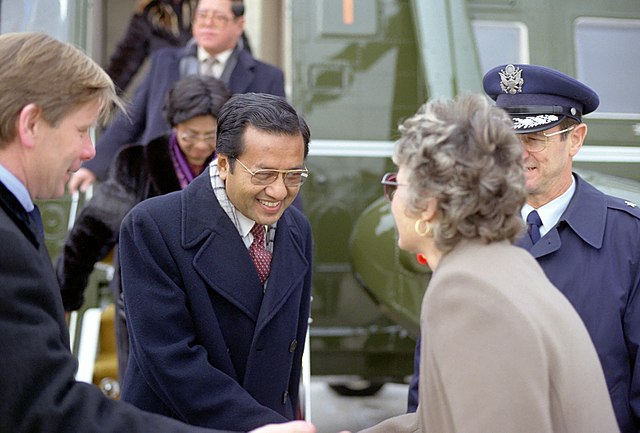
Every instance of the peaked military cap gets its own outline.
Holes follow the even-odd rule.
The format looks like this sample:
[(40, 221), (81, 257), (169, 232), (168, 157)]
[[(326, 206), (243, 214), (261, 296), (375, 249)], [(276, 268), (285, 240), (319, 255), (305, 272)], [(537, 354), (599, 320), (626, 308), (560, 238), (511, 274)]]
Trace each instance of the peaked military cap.
[(497, 105), (509, 113), (513, 120), (515, 133), (526, 133), (542, 131), (554, 127), (567, 117), (582, 122), (582, 116), (595, 110), (599, 104), (599, 97), (594, 91), (584, 84), (571, 77), (553, 69), (541, 66), (524, 64), (508, 64), (496, 67), (486, 73), (483, 79), (483, 87), (488, 96), (495, 100)]

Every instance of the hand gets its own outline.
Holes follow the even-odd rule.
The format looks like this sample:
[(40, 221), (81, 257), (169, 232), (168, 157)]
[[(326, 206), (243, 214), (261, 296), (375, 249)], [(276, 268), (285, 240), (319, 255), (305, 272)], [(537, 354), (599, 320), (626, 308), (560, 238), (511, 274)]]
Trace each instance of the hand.
[(77, 191), (84, 192), (89, 188), (89, 186), (95, 182), (96, 178), (95, 174), (88, 169), (82, 167), (72, 175), (68, 183), (68, 187), (69, 193), (73, 194)]
[(293, 421), (288, 423), (276, 424), (270, 424), (251, 431), (250, 433), (316, 433), (316, 428), (312, 424), (304, 421)]

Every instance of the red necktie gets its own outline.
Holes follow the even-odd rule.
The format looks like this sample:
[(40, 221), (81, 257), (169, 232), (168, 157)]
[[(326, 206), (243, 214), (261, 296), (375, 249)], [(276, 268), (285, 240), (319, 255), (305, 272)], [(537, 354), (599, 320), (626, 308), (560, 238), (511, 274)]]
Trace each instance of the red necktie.
[(263, 225), (256, 223), (251, 230), (251, 234), (253, 235), (253, 241), (249, 248), (249, 253), (255, 265), (260, 281), (264, 284), (270, 273), (270, 265), (272, 254), (265, 249), (265, 230)]

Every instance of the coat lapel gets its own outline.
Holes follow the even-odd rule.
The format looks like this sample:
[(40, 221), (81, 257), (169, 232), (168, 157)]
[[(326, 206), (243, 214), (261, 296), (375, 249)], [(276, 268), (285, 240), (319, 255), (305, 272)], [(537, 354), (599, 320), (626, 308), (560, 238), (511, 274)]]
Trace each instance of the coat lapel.
[(183, 200), (182, 241), (184, 250), (195, 249), (193, 264), (195, 270), (209, 287), (257, 323), (257, 331), (268, 323), (282, 307), (293, 292), (302, 285), (302, 281), (310, 265), (304, 255), (301, 247), (302, 237), (293, 221), (289, 210), (285, 211), (277, 227), (271, 271), (264, 296), (263, 288), (245, 245), (236, 228), (218, 203), (210, 183), (209, 170), (201, 174), (182, 192)]
[(256, 328), (256, 334), (271, 320), (286, 303), (290, 296), (304, 286), (303, 281), (308, 270), (311, 265), (306, 258), (303, 252), (302, 241), (302, 236), (293, 221), (290, 211), (287, 209), (278, 223), (274, 246), (271, 269), (260, 311), (258, 322)]
[(238, 55), (237, 63), (230, 78), (229, 86), (233, 93), (246, 93), (254, 78), (254, 70), (256, 61), (245, 50), (241, 50)]
[[(605, 196), (585, 182), (581, 177), (574, 173), (576, 181), (576, 190), (567, 208), (556, 225), (534, 246), (526, 233), (518, 240), (517, 245), (527, 249), (536, 259), (545, 256), (559, 250), (562, 244), (558, 228), (562, 224), (566, 224), (585, 242), (598, 250), (602, 246), (606, 222), (606, 215), (607, 209)], [(585, 219), (585, 215), (590, 216)]]
[(192, 250), (194, 269), (212, 290), (216, 292), (255, 321), (258, 317), (262, 295), (262, 286), (258, 280), (247, 250), (237, 230), (216, 199), (210, 181), (208, 169), (183, 190), (182, 199), (183, 212), (182, 227), (182, 247), (186, 250)]

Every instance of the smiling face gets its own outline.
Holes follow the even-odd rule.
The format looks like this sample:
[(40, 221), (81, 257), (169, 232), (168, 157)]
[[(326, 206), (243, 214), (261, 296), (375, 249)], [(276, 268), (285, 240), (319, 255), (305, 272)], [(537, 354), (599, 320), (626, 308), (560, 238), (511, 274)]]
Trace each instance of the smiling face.
[[(578, 124), (564, 139), (560, 136), (549, 138), (545, 150), (533, 153), (524, 150), (524, 162), (527, 194), (528, 194), (527, 202), (536, 209), (561, 195), (570, 187), (572, 180), (572, 160), (579, 150), (586, 134), (586, 124)], [(549, 134), (561, 130), (562, 126), (557, 126), (543, 132)]]
[(95, 149), (90, 136), (90, 130), (96, 123), (100, 113), (101, 105), (97, 99), (81, 106), (62, 119), (56, 127), (50, 125), (41, 115), (36, 118), (33, 129), (33, 146), (29, 150), (29, 162), (30, 168), (26, 177), (26, 185), (34, 199), (49, 199), (63, 195), (65, 186), (71, 174), (79, 169), (82, 162), (95, 157)]
[[(221, 178), (225, 183), (225, 190), (231, 202), (243, 215), (260, 224), (269, 225), (279, 220), (285, 209), (293, 202), (301, 187), (286, 187), (282, 174), (272, 183), (268, 185), (254, 185), (251, 181), (251, 174), (235, 160), (232, 172), (230, 168), (230, 159), (225, 155), (219, 154), (218, 159), (218, 166)], [(301, 135), (282, 135), (272, 134), (253, 127), (249, 125), (242, 135), (244, 146), (244, 152), (237, 158), (250, 170), (254, 172), (260, 169), (292, 170), (304, 168), (304, 142)]]
[(224, 51), (235, 47), (243, 31), (244, 25), (244, 17), (235, 17), (232, 11), (232, 4), (231, 0), (200, 0), (194, 15), (192, 26), (193, 35), (198, 45), (207, 51), (210, 55), (215, 56)]

